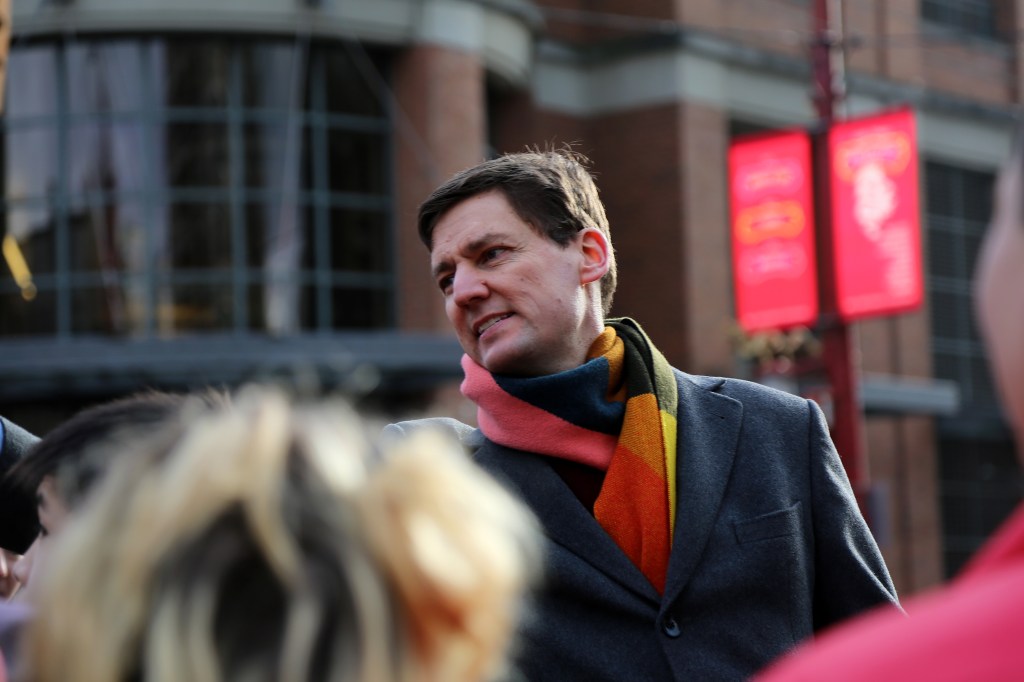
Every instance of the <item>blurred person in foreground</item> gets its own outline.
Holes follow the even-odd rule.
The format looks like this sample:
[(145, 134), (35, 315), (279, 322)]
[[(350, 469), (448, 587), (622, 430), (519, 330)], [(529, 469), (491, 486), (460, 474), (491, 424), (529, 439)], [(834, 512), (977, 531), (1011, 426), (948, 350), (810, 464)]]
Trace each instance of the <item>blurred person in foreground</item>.
[(229, 407), (202, 410), (156, 434), (124, 442), (132, 456), (121, 456), (83, 513), (67, 527), (36, 599), (39, 611), (23, 642), (26, 678), (35, 682), (202, 681), (476, 682), (502, 673), (506, 646), (517, 617), (521, 594), (539, 561), (539, 541), (531, 514), (474, 466), (455, 442), (427, 432), (381, 457), (374, 456), (355, 417), (332, 405), (294, 407), (275, 390), (244, 389)]
[[(184, 403), (184, 396), (153, 391), (135, 395), (84, 409), (39, 440), (23, 440), (24, 450), (2, 478), (2, 488), (34, 501), (32, 506), (23, 503), (8, 505), (4, 510), (11, 528), (32, 527), (35, 537), (10, 568), (15, 602), (0, 603), (0, 648), (10, 667), (17, 668), (18, 641), (26, 624), (33, 616), (29, 597), (37, 588), (37, 576), (46, 570), (51, 547), (61, 534), (65, 525), (77, 512), (90, 490), (108, 467), (116, 452), (107, 446), (122, 432), (148, 433), (176, 414)], [(19, 531), (13, 537), (23, 545), (25, 532)], [(8, 433), (14, 433), (14, 426), (8, 422), (5, 426)]]
[[(476, 404), (480, 431), (450, 421), (480, 464), (504, 482), (536, 512), (550, 540), (545, 582), (532, 617), (525, 621), (517, 665), (531, 681), (742, 680), (816, 631), (881, 603), (898, 609), (895, 591), (880, 553), (860, 513), (821, 412), (813, 402), (747, 381), (685, 374), (673, 368), (635, 320), (608, 318), (616, 283), (615, 259), (605, 210), (582, 157), (564, 150), (507, 154), (459, 173), (436, 189), (420, 207), (418, 228), (448, 317), (463, 348), (463, 394)], [(417, 421), (389, 425), (391, 432), (415, 431)]]
[(33, 590), (33, 576), (45, 565), (50, 547), (69, 519), (110, 464), (112, 451), (106, 446), (126, 431), (149, 432), (176, 414), (186, 400), (183, 395), (151, 391), (86, 408), (61, 424), (32, 446), (7, 473), (5, 484), (32, 495), (36, 503), (33, 515), (36, 532), (34, 540), (14, 565), (12, 571), (22, 590)]
[[(1012, 515), (950, 585), (909, 601), (906, 620), (883, 613), (871, 614), (832, 631), (819, 640), (782, 661), (758, 678), (759, 682), (827, 682), (927, 680), (931, 682), (1008, 682), (1024, 679), (1024, 505)], [(996, 189), (995, 212), (979, 257), (975, 286), (975, 306), (1005, 410), (1016, 436), (1019, 458), (1024, 465), (1024, 152), (1020, 133), (1011, 158), (1003, 168)]]
[(4, 417), (0, 417), (0, 601), (13, 595), (18, 586), (12, 570), (18, 556), (26, 552), (38, 535), (38, 523), (35, 512), (35, 490), (25, 490), (6, 475), (40, 439)]

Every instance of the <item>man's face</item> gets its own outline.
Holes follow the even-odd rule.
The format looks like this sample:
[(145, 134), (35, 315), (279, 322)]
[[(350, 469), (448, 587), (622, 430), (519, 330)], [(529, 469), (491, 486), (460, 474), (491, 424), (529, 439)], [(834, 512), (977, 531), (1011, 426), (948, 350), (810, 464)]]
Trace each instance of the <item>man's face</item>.
[(57, 492), (54, 476), (45, 476), (37, 491), (37, 508), (40, 526), (39, 534), (28, 550), (14, 565), (13, 572), (23, 591), (27, 588), (30, 594), (33, 587), (32, 578), (40, 573), (46, 565), (48, 554), (55, 538), (64, 527), (68, 519), (68, 510)]
[(541, 376), (570, 369), (583, 363), (590, 345), (603, 328), (599, 297), (598, 281), (608, 269), (608, 247), (604, 236), (594, 228), (583, 229), (565, 248), (536, 232), (517, 215), (503, 194), (498, 191), (489, 191), (461, 201), (441, 216), (434, 229), (431, 262), (434, 277), (445, 298), (446, 312), (467, 355), (492, 373), (523, 376)]
[(995, 380), (1001, 391), (1005, 410), (1013, 425), (1024, 457), (1024, 222), (1021, 207), (1024, 200), (1024, 188), (1020, 159), (1015, 158), (1003, 170), (997, 187), (995, 212), (979, 257), (976, 279), (976, 305), (982, 332), (988, 348)]

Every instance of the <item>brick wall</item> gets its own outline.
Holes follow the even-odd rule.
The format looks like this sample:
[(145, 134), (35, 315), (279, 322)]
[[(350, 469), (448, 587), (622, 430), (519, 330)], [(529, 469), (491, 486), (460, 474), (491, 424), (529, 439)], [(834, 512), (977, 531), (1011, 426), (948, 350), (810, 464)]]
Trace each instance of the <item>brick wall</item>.
[(395, 155), (396, 235), (396, 267), (399, 278), (399, 306), (398, 317), (402, 330), (450, 331), (441, 297), (429, 274), (428, 253), (416, 234), (416, 216), (419, 205), (433, 189), (455, 172), (485, 159), (485, 105), (483, 68), (477, 56), (449, 49), (432, 46), (416, 46), (403, 51), (398, 55), (393, 72), (393, 85), (396, 101)]

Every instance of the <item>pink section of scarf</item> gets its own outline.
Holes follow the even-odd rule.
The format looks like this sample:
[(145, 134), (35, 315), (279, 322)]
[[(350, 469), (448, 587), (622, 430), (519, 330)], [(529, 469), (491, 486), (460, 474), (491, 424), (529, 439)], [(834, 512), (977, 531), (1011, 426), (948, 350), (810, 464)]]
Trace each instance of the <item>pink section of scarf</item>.
[(467, 355), (463, 355), (461, 362), (465, 375), (460, 391), (477, 405), (478, 426), (489, 440), (511, 448), (565, 459), (606, 471), (616, 448), (618, 437), (582, 428), (507, 393), (495, 381), (492, 375)]

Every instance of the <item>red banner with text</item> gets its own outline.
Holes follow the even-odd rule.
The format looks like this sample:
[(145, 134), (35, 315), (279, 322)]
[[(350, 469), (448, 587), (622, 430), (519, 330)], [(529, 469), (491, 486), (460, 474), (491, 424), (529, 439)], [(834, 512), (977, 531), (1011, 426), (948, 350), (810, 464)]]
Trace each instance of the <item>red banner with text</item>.
[(828, 139), (831, 174), (833, 249), (839, 314), (845, 320), (909, 311), (920, 306), (923, 295), (923, 284), (920, 239), (918, 168), (914, 115), (909, 108), (835, 124), (830, 130)]
[(730, 195), (732, 219), (733, 270), (737, 319), (745, 332), (750, 332), (813, 324), (818, 314), (812, 187), (813, 183), (810, 138), (803, 130), (738, 138), (729, 148)]

